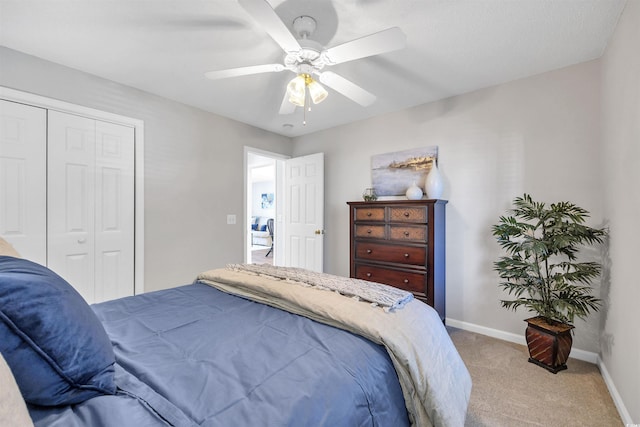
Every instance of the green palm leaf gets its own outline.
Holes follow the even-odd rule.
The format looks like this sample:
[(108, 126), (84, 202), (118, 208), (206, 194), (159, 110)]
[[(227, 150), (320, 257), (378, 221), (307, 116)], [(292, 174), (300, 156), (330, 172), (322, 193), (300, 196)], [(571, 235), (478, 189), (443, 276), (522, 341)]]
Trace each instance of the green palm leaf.
[(590, 212), (569, 202), (560, 202), (549, 205), (534, 201), (529, 194), (514, 198), (510, 215), (499, 216), (499, 223), (492, 226), (492, 233), (499, 245), (506, 253), (493, 264), (501, 280), (499, 286), (515, 299), (500, 301), (504, 308), (515, 310), (521, 307), (551, 320), (571, 324), (576, 317), (584, 318), (592, 311), (597, 311), (601, 306), (601, 300), (591, 295), (591, 282), (600, 275), (601, 265), (594, 261), (578, 262), (581, 247), (604, 243), (607, 234), (606, 230), (593, 228), (584, 224)]

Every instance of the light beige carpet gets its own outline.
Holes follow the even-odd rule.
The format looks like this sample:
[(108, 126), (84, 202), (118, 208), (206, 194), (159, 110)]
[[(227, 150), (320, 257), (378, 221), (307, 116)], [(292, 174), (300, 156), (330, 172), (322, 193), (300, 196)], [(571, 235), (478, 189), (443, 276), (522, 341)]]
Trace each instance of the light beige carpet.
[(450, 335), (472, 376), (473, 386), (465, 427), (500, 426), (509, 426), (527, 427), (532, 426), (575, 427), (617, 427), (623, 424), (597, 366), (593, 364), (571, 358), (567, 361), (568, 370), (553, 374), (538, 366), (528, 362), (527, 347), (486, 336), (448, 327)]
[(266, 255), (270, 249), (268, 247), (263, 249), (252, 249), (251, 256), (252, 256), (251, 263), (256, 264), (272, 264), (273, 260), (273, 251), (267, 257)]

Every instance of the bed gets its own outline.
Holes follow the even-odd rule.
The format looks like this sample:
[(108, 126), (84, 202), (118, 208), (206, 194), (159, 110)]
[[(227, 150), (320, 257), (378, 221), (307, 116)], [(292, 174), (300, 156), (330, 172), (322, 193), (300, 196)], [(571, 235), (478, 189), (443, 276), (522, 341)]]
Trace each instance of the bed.
[(43, 266), (16, 257), (0, 256), (0, 352), (10, 367), (34, 426), (394, 426), (463, 425), (471, 387), (470, 377), (436, 313), (429, 306), (401, 295), (388, 295), (388, 290), (380, 285), (359, 284), (354, 295), (352, 279), (269, 266), (235, 265), (200, 273), (192, 284), (88, 306), (67, 282)]

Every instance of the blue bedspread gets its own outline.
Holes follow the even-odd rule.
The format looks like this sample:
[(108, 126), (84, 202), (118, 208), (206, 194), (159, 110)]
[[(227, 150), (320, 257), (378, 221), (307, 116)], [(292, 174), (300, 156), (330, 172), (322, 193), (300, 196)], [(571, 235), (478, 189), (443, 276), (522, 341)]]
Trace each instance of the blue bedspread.
[(71, 407), (53, 408), (28, 408), (36, 426), (92, 426), (137, 427), (162, 425), (191, 426), (409, 426), (405, 404), (393, 364), (384, 348), (354, 334), (267, 306), (224, 293), (206, 285), (196, 284), (98, 304), (93, 307), (112, 341), (116, 357), (116, 382), (120, 390), (117, 396), (102, 396)]

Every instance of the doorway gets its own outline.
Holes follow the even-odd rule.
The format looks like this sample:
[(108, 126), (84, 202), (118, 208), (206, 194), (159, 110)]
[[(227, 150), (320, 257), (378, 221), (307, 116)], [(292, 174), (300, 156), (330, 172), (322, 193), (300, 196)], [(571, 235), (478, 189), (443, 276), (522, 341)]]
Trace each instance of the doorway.
[[(316, 271), (323, 271), (324, 233), (324, 153), (317, 153), (295, 158), (251, 148), (245, 146), (245, 251), (244, 262), (268, 263), (273, 265), (305, 268)], [(273, 217), (273, 233), (266, 233), (264, 225)], [(269, 245), (264, 257), (254, 255), (252, 249), (262, 250)], [(265, 234), (270, 237), (266, 245), (264, 240)], [(263, 184), (267, 180), (271, 184)]]
[(277, 238), (279, 203), (278, 192), (278, 173), (279, 163), (287, 157), (278, 154), (256, 149), (245, 147), (245, 180), (246, 186), (245, 191), (246, 195), (245, 206), (245, 263), (252, 263), (277, 265), (277, 257), (278, 251), (276, 242)]

